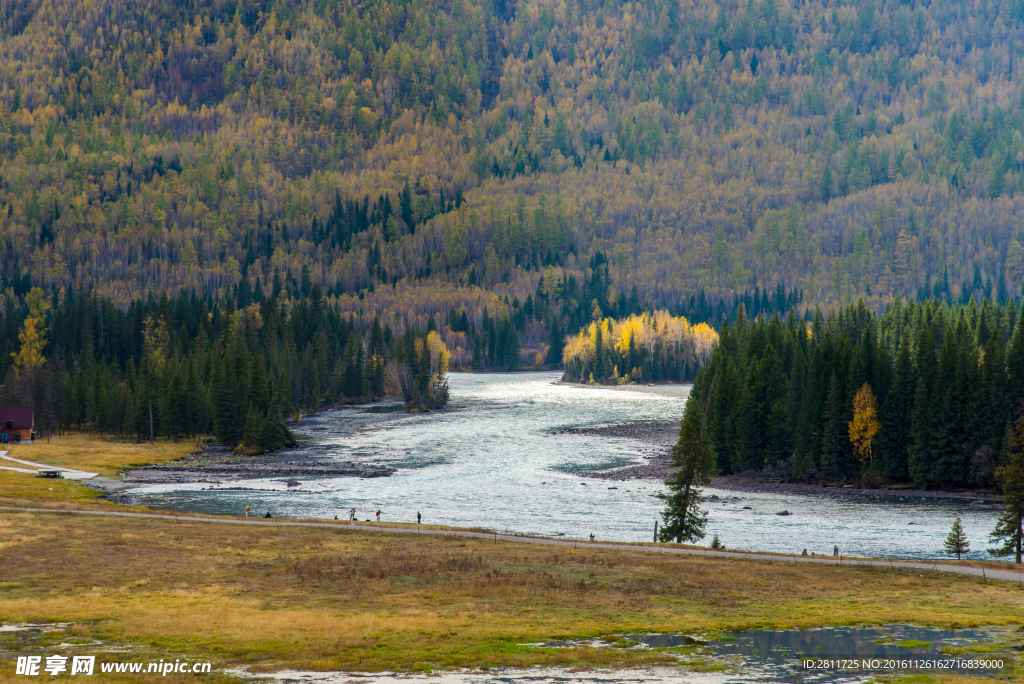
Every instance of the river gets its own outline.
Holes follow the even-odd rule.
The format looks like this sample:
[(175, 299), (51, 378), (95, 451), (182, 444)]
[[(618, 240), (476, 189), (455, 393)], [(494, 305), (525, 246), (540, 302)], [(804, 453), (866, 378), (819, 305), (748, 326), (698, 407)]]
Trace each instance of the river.
[[(665, 487), (658, 479), (610, 481), (587, 476), (597, 469), (639, 463), (662, 448), (636, 439), (564, 432), (579, 427), (679, 420), (689, 386), (606, 388), (582, 387), (558, 383), (559, 373), (451, 374), (451, 407), (431, 414), (409, 414), (386, 404), (329, 410), (304, 419), (294, 429), (306, 449), (325, 458), (392, 466), (398, 470), (391, 478), (299, 478), (299, 485), (289, 487), (284, 478), (202, 483), (147, 484), (128, 491), (131, 500), (147, 506), (219, 514), (241, 514), (247, 504), (259, 515), (269, 510), (275, 517), (346, 518), (353, 507), (362, 521), (381, 509), (381, 520), (415, 522), (417, 511), (427, 523), (583, 539), (592, 534), (599, 540), (650, 541), (663, 503), (655, 495)], [(993, 504), (960, 499), (836, 495), (836, 490), (804, 493), (740, 492), (708, 488), (708, 540), (716, 533), (727, 548), (790, 553), (831, 553), (837, 544), (843, 554), (913, 559), (944, 558), (942, 542), (959, 513), (971, 543), (970, 558), (987, 558), (986, 546), (998, 512)]]

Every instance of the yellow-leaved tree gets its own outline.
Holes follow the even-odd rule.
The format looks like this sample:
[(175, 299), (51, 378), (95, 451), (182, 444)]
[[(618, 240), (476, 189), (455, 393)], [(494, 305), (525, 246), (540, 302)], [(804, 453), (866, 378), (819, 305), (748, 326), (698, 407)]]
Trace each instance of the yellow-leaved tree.
[(429, 365), (431, 377), (431, 386), (438, 386), (447, 382), (447, 375), (449, 367), (450, 353), (440, 335), (435, 331), (430, 331), (427, 336), (426, 341), (426, 349), (429, 356)]
[(871, 443), (880, 428), (876, 398), (869, 384), (865, 383), (858, 391), (853, 400), (854, 416), (848, 424), (850, 440), (861, 462), (871, 463), (873, 456)]
[(169, 335), (163, 317), (158, 322), (150, 315), (145, 318), (145, 326), (143, 331), (144, 345), (144, 352), (140, 372), (142, 381), (145, 383), (148, 409), (150, 436), (150, 441), (155, 443), (155, 433), (153, 403), (153, 388), (160, 381), (167, 362), (167, 351), (170, 345)]
[(45, 313), (49, 310), (50, 305), (42, 289), (38, 287), (33, 287), (26, 299), (29, 305), (29, 315), (25, 320), (22, 329), (19, 333), (20, 348), (18, 352), (12, 354), (17, 376), (26, 380), (35, 377), (36, 372), (42, 368), (46, 361), (43, 352), (46, 345), (47, 328), (45, 320)]

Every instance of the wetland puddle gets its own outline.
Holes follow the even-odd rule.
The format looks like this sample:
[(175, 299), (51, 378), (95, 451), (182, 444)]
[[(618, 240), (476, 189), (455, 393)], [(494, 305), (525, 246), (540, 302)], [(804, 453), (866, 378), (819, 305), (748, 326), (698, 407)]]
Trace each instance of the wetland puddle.
[[(432, 674), (311, 672), (288, 671), (259, 677), (259, 681), (270, 683), (351, 684), (678, 684), (684, 682), (695, 684), (855, 684), (886, 676), (913, 674), (905, 671), (806, 670), (799, 659), (834, 657), (887, 660), (916, 660), (983, 659), (1012, 663), (1015, 651), (1024, 647), (1024, 634), (1009, 628), (950, 629), (899, 625), (893, 626), (751, 631), (710, 639), (677, 634), (639, 634), (578, 641), (535, 644), (538, 648), (580, 648), (666, 649), (679, 654), (680, 666), (614, 670), (576, 671), (560, 668), (502, 669), (485, 672), (455, 672)], [(1002, 678), (1006, 671), (974, 671), (973, 675)]]
[[(579, 671), (564, 668), (496, 669), (484, 672), (459, 671), (429, 674), (283, 671), (265, 676), (240, 670), (226, 670), (244, 680), (269, 684), (567, 684), (677, 684), (685, 681), (694, 684), (855, 684), (888, 675), (913, 674), (909, 672), (809, 670), (801, 666), (801, 657), (821, 658), (937, 659), (946, 658), (1001, 660), (1011, 665), (1015, 654), (1024, 648), (1024, 633), (1011, 626), (953, 630), (929, 627), (897, 625), (893, 626), (751, 631), (727, 635), (640, 634), (611, 636), (588, 640), (530, 644), (539, 649), (579, 648), (657, 650), (678, 657), (679, 667), (666, 666), (626, 669)], [(51, 624), (0, 624), (0, 660), (12, 663), (20, 655), (97, 655), (99, 662), (129, 658), (150, 660), (129, 646), (73, 636), (73, 623)], [(973, 675), (1001, 678), (1005, 671), (974, 671)]]

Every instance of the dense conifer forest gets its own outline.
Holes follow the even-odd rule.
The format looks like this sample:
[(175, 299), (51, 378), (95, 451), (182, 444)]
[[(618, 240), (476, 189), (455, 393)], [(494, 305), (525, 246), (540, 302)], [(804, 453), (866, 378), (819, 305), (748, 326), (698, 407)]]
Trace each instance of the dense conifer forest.
[[(863, 300), (877, 312), (894, 296), (1004, 302), (1024, 285), (1024, 68), (1024, 4), (1017, 0), (970, 4), (967, 0), (642, 0), (401, 0), (358, 3), (347, 0), (13, 0), (0, 6), (0, 274), (8, 284), (29, 280), (51, 294), (86, 288), (123, 311), (141, 296), (227, 301), (239, 290), (270, 296), (274, 280), (320, 285), (324, 305), (368, 328), (375, 316), (425, 330), (430, 317), (460, 310), (481, 330), (486, 308), (499, 337), (522, 311), (519, 359), (497, 344), (490, 366), (507, 367), (546, 358), (553, 326), (573, 332), (590, 321), (595, 297), (605, 316), (621, 317), (659, 308), (714, 323), (754, 293), (798, 293), (800, 311)], [(454, 358), (464, 365), (491, 352), (468, 337)], [(523, 312), (542, 292), (547, 315)]]
[(317, 411), (324, 403), (360, 403), (383, 395), (386, 391), (403, 397), (409, 409), (432, 409), (446, 404), (447, 349), (431, 325), (425, 331), (409, 326), (400, 334), (378, 320), (363, 328), (328, 305), (318, 285), (313, 285), (310, 295), (286, 303), (282, 292), (237, 307), (235, 300), (210, 302), (193, 296), (136, 299), (124, 310), (87, 289), (69, 293), (61, 300), (47, 298), (40, 287), (31, 289), (21, 307), (8, 296), (0, 323), (5, 348), (0, 363), (5, 378), (0, 399), (5, 404), (34, 404), (40, 437), (71, 430), (136, 439), (166, 438), (172, 440), (207, 434), (240, 451), (258, 453), (294, 443), (283, 422), (304, 411)]
[(939, 300), (904, 302), (898, 299), (878, 316), (862, 302), (823, 314), (817, 311), (810, 322), (791, 314), (784, 318), (774, 315), (748, 319), (742, 306), (732, 323), (725, 322), (708, 364), (700, 370), (693, 390), (706, 444), (712, 451), (718, 471), (725, 474), (764, 469), (802, 481), (850, 482), (873, 486), (883, 483), (910, 483), (923, 488), (994, 487), (997, 467), (1005, 465), (1014, 422), (1019, 418), (1024, 397), (1024, 321), (1013, 299), (1000, 307), (986, 301), (951, 306)]

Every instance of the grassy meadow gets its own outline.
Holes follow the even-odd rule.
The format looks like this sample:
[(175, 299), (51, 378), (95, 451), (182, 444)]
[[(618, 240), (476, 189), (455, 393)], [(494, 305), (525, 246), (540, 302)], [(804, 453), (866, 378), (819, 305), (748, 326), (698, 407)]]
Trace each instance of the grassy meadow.
[(671, 661), (666, 652), (584, 648), (550, 649), (523, 644), (640, 632), (700, 632), (854, 624), (912, 623), (947, 626), (1014, 625), (1024, 622), (1024, 590), (1013, 584), (925, 573), (650, 554), (631, 550), (550, 548), (518, 543), (386, 533), (340, 524), (337, 530), (224, 526), (194, 522), (5, 512), (0, 522), (0, 554), (5, 574), (0, 590), (0, 619), (6, 622), (70, 621), (72, 635), (161, 653), (211, 659), (219, 666), (244, 665), (257, 669), (430, 670), (443, 668), (547, 665), (624, 666)]
[[(12, 457), (46, 465), (60, 466), (90, 472), (95, 472), (104, 477), (115, 478), (127, 468), (179, 459), (193, 451), (196, 442), (187, 440), (176, 442), (159, 440), (152, 444), (145, 442), (118, 441), (84, 433), (74, 433), (38, 440), (31, 444), (12, 444), (4, 447)], [(87, 487), (76, 481), (41, 478), (28, 474), (0, 469), (0, 504), (13, 505), (58, 505), (71, 503), (77, 506), (91, 503), (106, 506), (113, 505), (99, 498), (103, 493)], [(28, 468), (20, 464), (0, 459), (0, 465)]]
[[(548, 648), (538, 644), (643, 632), (713, 633), (754, 628), (790, 628), (856, 624), (912, 623), (952, 627), (1024, 624), (1024, 588), (1015, 584), (935, 573), (652, 554), (630, 549), (575, 549), (499, 541), (385, 533), (367, 525), (339, 524), (336, 529), (234, 526), (198, 522), (1, 511), (0, 520), (0, 623), (71, 623), (46, 635), (53, 643), (100, 640), (105, 648), (126, 648), (137, 659), (180, 657), (267, 672), (281, 669), (434, 671), (439, 669), (547, 666), (620, 667), (675, 663), (678, 653), (608, 647)], [(179, 457), (192, 448), (187, 444), (133, 445), (74, 436), (18, 448), (17, 457), (116, 475), (126, 465)], [(0, 504), (66, 507), (97, 503), (91, 491), (76, 483), (4, 471), (0, 476)], [(18, 633), (0, 633), (0, 649), (18, 649)], [(18, 681), (9, 663), (0, 668), (0, 681)], [(194, 676), (168, 676), (160, 681), (194, 681)]]
[(98, 472), (101, 476), (115, 477), (125, 469), (177, 459), (191, 453), (195, 447), (196, 439), (183, 439), (177, 442), (170, 442), (162, 438), (154, 443), (117, 440), (84, 433), (71, 433), (37, 440), (33, 443), (12, 444), (4, 447), (12, 457), (49, 465), (66, 467), (89, 472)]

